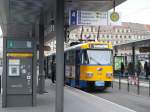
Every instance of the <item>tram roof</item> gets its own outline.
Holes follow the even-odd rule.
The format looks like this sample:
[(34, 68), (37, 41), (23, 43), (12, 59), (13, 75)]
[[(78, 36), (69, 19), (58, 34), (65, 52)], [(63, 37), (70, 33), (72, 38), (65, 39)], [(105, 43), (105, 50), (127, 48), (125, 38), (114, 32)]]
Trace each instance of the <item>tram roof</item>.
[[(103, 42), (86, 42), (88, 43), (83, 43), (72, 46), (71, 46), (67, 48), (66, 47), (64, 51), (66, 51), (64, 52), (76, 49), (87, 49), (85, 48), (81, 48), (81, 47), (91, 44), (102, 44), (100, 45), (105, 44), (113, 46), (112, 45), (111, 43)], [(49, 55), (52, 55), (56, 53), (56, 51), (52, 51)]]

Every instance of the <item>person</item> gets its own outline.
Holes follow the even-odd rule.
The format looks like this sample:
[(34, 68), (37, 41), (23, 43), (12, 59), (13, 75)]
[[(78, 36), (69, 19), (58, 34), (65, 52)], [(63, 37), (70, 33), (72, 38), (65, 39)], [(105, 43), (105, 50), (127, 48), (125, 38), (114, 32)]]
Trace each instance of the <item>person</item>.
[(52, 60), (51, 67), (51, 71), (52, 79), (51, 77), (52, 83), (55, 83), (55, 79), (56, 71), (56, 63), (53, 61), (55, 61), (55, 57), (53, 55)]
[(146, 74), (146, 79), (148, 79), (149, 71), (148, 62), (146, 61), (144, 65), (144, 70)]
[(138, 61), (136, 67), (136, 71), (138, 77), (141, 73), (142, 67), (142, 66), (140, 62), (141, 61)]
[(132, 62), (130, 62), (127, 67), (128, 75), (128, 79), (130, 84), (132, 84), (132, 83), (134, 79), (134, 73), (133, 72), (134, 68)]
[(136, 65), (136, 70), (135, 68), (136, 72), (134, 78), (134, 84), (137, 85), (139, 84), (139, 77), (141, 73), (142, 69), (142, 66), (140, 61), (138, 61)]
[(124, 68), (124, 64), (125, 63), (121, 62), (121, 66), (120, 73), (121, 71), (121, 76), (124, 76), (125, 66)]

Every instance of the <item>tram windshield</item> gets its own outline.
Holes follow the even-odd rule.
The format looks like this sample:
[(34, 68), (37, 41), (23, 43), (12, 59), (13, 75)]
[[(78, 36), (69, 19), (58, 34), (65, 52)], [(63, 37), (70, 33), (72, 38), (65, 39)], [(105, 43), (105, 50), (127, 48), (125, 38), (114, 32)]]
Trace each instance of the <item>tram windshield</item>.
[(87, 64), (102, 65), (108, 65), (112, 64), (112, 51), (110, 50), (86, 50), (84, 53), (84, 57), (83, 61), (85, 61), (82, 63)]

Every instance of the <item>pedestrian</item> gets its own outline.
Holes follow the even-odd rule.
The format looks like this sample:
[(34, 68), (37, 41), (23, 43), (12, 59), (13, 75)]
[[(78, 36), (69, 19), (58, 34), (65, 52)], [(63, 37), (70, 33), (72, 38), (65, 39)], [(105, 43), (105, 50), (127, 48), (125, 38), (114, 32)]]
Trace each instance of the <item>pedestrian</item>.
[(135, 68), (136, 72), (134, 78), (134, 84), (137, 85), (139, 84), (139, 77), (141, 73), (142, 69), (142, 65), (140, 61), (138, 61), (136, 65), (136, 70)]
[(121, 76), (124, 76), (125, 66), (124, 68), (124, 64), (125, 63), (121, 62), (121, 66), (120, 73), (121, 71)]
[(136, 71), (138, 77), (141, 73), (142, 67), (142, 66), (140, 62), (141, 61), (138, 61), (136, 67)]
[(128, 79), (130, 84), (132, 84), (132, 83), (134, 79), (134, 75), (133, 71), (134, 69), (133, 64), (134, 63), (130, 62), (127, 67), (128, 75)]
[(144, 78), (148, 79), (149, 71), (148, 62), (146, 61), (144, 65), (144, 70), (146, 74), (146, 77)]
[(51, 67), (51, 71), (52, 79), (51, 77), (52, 83), (55, 83), (56, 70), (56, 68), (55, 57), (53, 55), (52, 60)]

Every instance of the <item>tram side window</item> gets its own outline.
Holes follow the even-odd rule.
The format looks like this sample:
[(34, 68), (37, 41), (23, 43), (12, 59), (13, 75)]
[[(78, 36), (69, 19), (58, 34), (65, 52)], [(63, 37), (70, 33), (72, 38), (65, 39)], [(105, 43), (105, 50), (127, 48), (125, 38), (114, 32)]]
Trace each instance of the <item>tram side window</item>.
[(66, 52), (65, 55), (65, 63), (68, 64), (69, 64), (69, 52)]
[(75, 63), (75, 52), (73, 51), (68, 51), (66, 54), (66, 64), (74, 65)]
[(77, 62), (75, 63), (80, 64), (82, 64), (82, 51), (80, 50), (81, 51), (76, 51), (76, 60)]
[(81, 57), (82, 55), (82, 63), (80, 64), (89, 64), (89, 59), (88, 58), (87, 51), (85, 50), (83, 50), (82, 53)]

